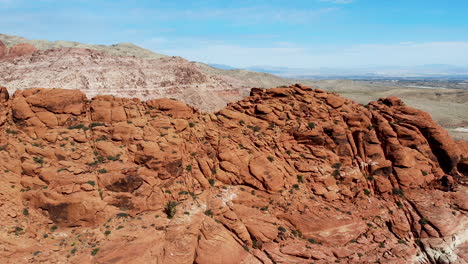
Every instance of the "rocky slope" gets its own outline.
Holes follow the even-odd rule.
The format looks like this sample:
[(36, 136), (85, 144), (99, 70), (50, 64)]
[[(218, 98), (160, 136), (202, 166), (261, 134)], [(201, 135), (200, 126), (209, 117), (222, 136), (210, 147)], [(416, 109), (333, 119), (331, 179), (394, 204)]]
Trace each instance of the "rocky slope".
[(468, 169), (468, 147), (466, 143), (456, 142), (424, 112), (406, 106), (397, 98), (385, 98), (364, 106), (324, 91), (298, 85), (287, 88), (253, 89), (250, 96), (213, 114), (205, 114), (172, 99), (138, 100), (99, 95), (89, 101), (81, 91), (58, 89), (34, 89), (18, 91), (10, 98), (5, 87), (0, 91), (0, 205), (2, 225), (0, 229), (0, 259), (2, 263), (315, 263), (465, 263), (468, 259), (468, 189), (466, 185)]
[[(205, 111), (215, 111), (225, 107), (227, 103), (239, 100), (247, 95), (251, 87), (271, 87), (291, 82), (278, 77), (269, 79), (261, 73), (256, 73), (249, 77), (243, 72), (236, 71), (226, 74), (203, 64), (191, 62), (179, 57), (164, 57), (155, 59), (132, 56), (116, 56), (98, 50), (78, 48), (64, 48), (41, 50), (37, 50), (29, 44), (18, 44), (10, 48), (8, 52), (1, 56), (3, 50), (8, 50), (0, 41), (0, 83), (9, 87), (11, 92), (32, 87), (76, 89), (82, 90), (90, 97), (102, 94), (106, 94), (124, 97), (134, 97), (146, 100), (165, 97), (177, 99)], [(254, 77), (259, 74), (259, 78)]]
[(150, 51), (150, 50), (145, 49), (131, 43), (122, 43), (110, 45), (96, 45), (67, 41), (58, 41), (36, 40), (27, 39), (19, 36), (15, 36), (3, 34), (0, 34), (0, 41), (4, 43), (5, 45), (10, 47), (19, 44), (28, 44), (33, 46), (40, 50), (56, 49), (65, 48), (76, 48), (98, 50), (110, 55), (121, 56), (133, 56), (150, 59), (156, 59), (165, 57), (169, 57), (168, 56)]
[[(8, 86), (10, 94), (19, 89), (26, 89), (31, 87), (81, 89), (89, 98), (101, 94), (109, 94), (122, 97), (137, 97), (144, 100), (164, 97), (175, 98), (204, 111), (214, 112), (223, 108), (228, 103), (240, 100), (249, 94), (251, 86), (268, 88), (291, 84), (295, 81), (269, 74), (242, 70), (223, 70), (214, 68), (200, 62), (190, 62), (182, 58), (165, 56), (128, 43), (109, 45), (93, 45), (63, 41), (30, 40), (25, 38), (0, 34), (0, 85)], [(444, 89), (419, 89), (390, 86), (347, 80), (301, 80), (306, 84), (337, 93), (360, 103), (366, 103), (381, 97), (398, 96), (411, 106), (429, 112), (434, 120), (448, 130), (451, 136), (468, 141), (468, 133), (461, 129), (468, 124), (466, 113), (468, 109), (468, 91)]]

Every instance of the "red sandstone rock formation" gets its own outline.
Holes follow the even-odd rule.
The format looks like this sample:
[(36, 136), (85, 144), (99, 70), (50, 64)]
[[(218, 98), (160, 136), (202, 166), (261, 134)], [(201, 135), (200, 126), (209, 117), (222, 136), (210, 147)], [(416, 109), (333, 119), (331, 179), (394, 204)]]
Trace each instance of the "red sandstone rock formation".
[(0, 41), (0, 58), (2, 58), (6, 56), (8, 52), (8, 49), (2, 41)]
[(13, 46), (9, 49), (8, 56), (11, 57), (15, 57), (22, 56), (34, 53), (34, 52), (38, 50), (32, 45), (27, 43), (21, 43)]
[(1, 246), (0, 258), (3, 262), (60, 263), (410, 263), (463, 263), (467, 260), (468, 192), (466, 185), (466, 147), (456, 143), (425, 113), (406, 106), (397, 98), (384, 98), (364, 106), (324, 91), (296, 85), (288, 88), (252, 89), (251, 96), (230, 105), (215, 114), (204, 114), (177, 101), (165, 99), (147, 101), (101, 96), (88, 100), (79, 90), (35, 89), (16, 92), (10, 100), (1, 89), (0, 110), (0, 168), (4, 175), (0, 178)]

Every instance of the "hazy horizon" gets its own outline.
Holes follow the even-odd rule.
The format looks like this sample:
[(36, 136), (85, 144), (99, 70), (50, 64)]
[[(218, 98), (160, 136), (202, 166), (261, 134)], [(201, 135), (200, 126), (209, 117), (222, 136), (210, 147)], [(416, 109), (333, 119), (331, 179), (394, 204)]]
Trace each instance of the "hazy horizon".
[(217, 1), (209, 0), (196, 2), (183, 0), (167, 2), (159, 1), (139, 1), (121, 0), (110, 3), (106, 1), (73, 0), (69, 1), (45, 0), (34, 1), (20, 0), (0, 0), (0, 26), (5, 34), (16, 35), (32, 39), (64, 40), (107, 45), (122, 42), (130, 42), (159, 53), (184, 57), (190, 60), (227, 65), (239, 68), (254, 67), (258, 65), (273, 67), (304, 68), (354, 68), (390, 66), (410, 67), (432, 64), (444, 64), (468, 67), (468, 20), (465, 15), (468, 9), (465, 1), (455, 0), (448, 3), (440, 1), (394, 1), (388, 2), (364, 0), (330, 0), (266, 1)]

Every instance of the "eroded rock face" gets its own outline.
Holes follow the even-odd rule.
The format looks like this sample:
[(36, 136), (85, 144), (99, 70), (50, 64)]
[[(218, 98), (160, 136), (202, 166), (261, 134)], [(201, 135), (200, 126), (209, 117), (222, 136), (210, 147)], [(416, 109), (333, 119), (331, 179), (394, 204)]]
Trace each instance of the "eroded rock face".
[(2, 58), (6, 56), (8, 52), (8, 49), (5, 44), (1, 41), (0, 42), (0, 58)]
[(9, 53), (0, 43), (0, 59), (4, 49), (4, 59), (0, 60), (0, 83), (8, 84), (10, 92), (33, 87), (75, 89), (83, 91), (88, 97), (105, 96), (109, 95), (146, 100), (160, 98), (175, 98), (201, 110), (213, 112), (223, 108), (230, 102), (239, 100), (248, 95), (250, 88), (256, 85), (268, 87), (289, 83), (281, 78), (270, 77), (270, 81), (263, 82), (263, 78), (239, 78), (198, 63), (192, 62), (179, 57), (146, 58), (131, 56), (118, 56), (96, 50), (80, 48), (59, 48), (36, 51), (30, 44), (18, 44), (10, 48)]
[(8, 56), (11, 57), (16, 57), (31, 54), (38, 50), (32, 45), (27, 43), (21, 43), (13, 46), (9, 49)]
[(454, 142), (427, 114), (406, 106), (398, 98), (385, 98), (363, 106), (333, 94), (299, 85), (286, 88), (252, 89), (251, 96), (230, 105), (215, 114), (204, 114), (178, 101), (163, 99), (147, 101), (101, 96), (88, 100), (79, 90), (33, 89), (15, 93), (12, 98), (0, 90), (0, 166), (3, 172), (0, 182), (0, 218), (5, 228), (0, 230), (1, 261), (26, 260), (32, 263), (301, 263), (460, 263), (466, 262), (468, 191), (465, 185), (466, 145)]

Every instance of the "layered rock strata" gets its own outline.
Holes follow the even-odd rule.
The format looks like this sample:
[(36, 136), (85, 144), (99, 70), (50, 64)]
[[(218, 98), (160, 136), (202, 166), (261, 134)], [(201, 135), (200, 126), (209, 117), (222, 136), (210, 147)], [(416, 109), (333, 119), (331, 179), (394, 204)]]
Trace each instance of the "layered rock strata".
[(425, 113), (407, 106), (397, 98), (386, 98), (363, 105), (321, 90), (297, 85), (286, 88), (252, 89), (250, 96), (213, 114), (206, 114), (175, 100), (159, 99), (145, 101), (98, 95), (89, 101), (81, 91), (60, 89), (33, 89), (16, 92), (11, 98), (5, 88), (0, 89), (0, 202), (2, 227), (0, 231), (0, 259), (2, 263), (331, 263), (461, 263), (467, 262), (468, 190), (466, 186), (468, 153), (466, 143), (455, 141)]

